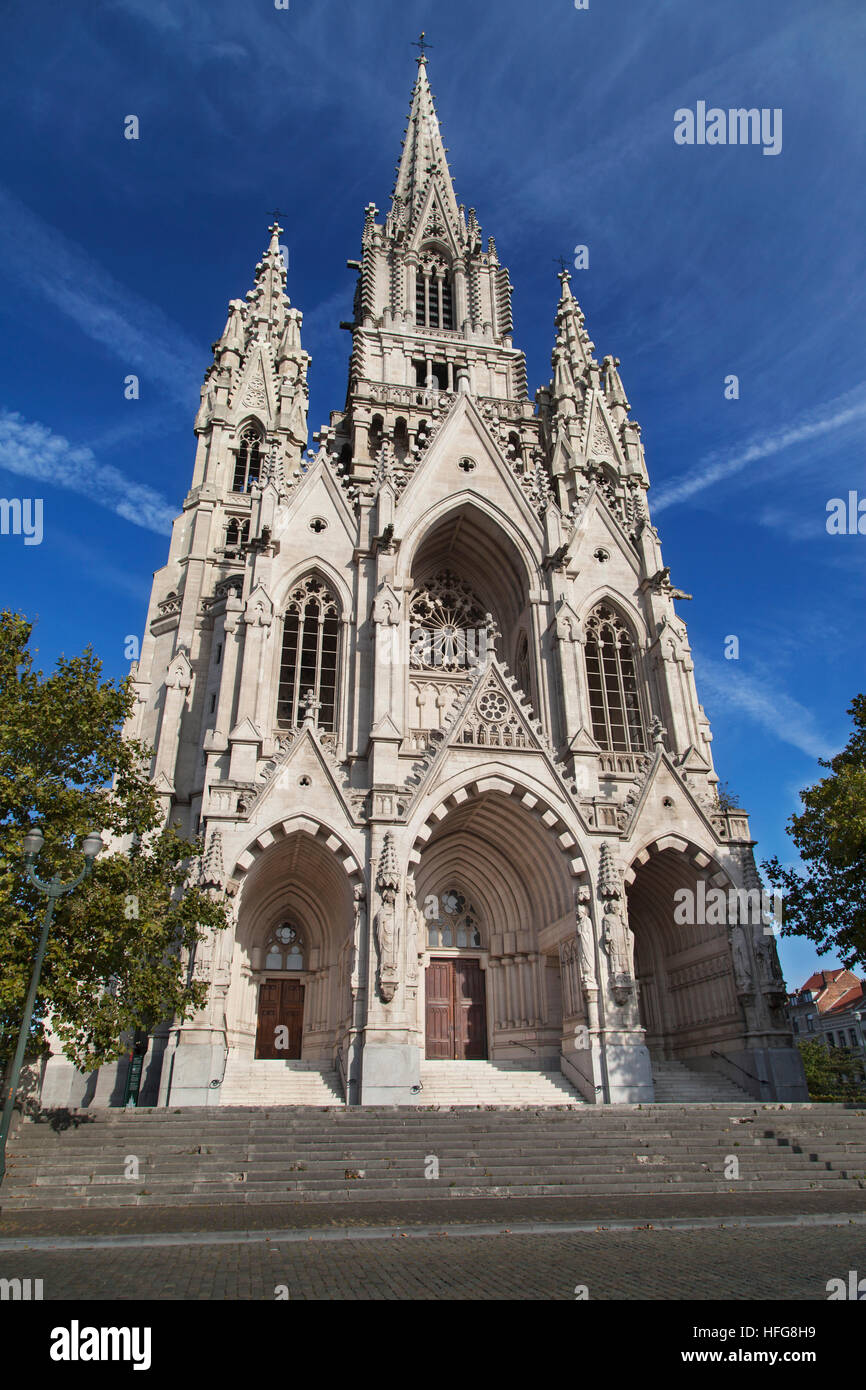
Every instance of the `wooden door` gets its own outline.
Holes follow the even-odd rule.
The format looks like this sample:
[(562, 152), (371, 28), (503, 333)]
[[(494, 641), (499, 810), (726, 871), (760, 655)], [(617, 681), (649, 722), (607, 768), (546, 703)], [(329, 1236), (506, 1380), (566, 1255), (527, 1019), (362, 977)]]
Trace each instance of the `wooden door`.
[(426, 971), (426, 1058), (431, 1059), (451, 1060), (455, 1059), (478, 1060), (486, 1058), (487, 1052), (484, 976), (478, 959), (433, 958)]
[[(263, 982), (260, 989), (256, 1057), (262, 1059), (297, 1059), (301, 1058), (303, 1016), (304, 986), (299, 981), (271, 979)], [(279, 1034), (278, 1029), (286, 1030)]]

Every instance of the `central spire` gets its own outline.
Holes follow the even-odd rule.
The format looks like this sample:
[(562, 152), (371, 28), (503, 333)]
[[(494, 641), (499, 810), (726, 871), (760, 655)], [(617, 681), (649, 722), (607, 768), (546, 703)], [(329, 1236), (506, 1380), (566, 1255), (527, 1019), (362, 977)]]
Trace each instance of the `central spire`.
[(423, 52), (417, 60), (418, 69), (392, 201), (392, 215), (405, 209), (411, 226), (426, 202), (431, 183), (435, 185), (441, 203), (456, 232), (461, 220), (434, 103), (427, 75), (427, 59)]

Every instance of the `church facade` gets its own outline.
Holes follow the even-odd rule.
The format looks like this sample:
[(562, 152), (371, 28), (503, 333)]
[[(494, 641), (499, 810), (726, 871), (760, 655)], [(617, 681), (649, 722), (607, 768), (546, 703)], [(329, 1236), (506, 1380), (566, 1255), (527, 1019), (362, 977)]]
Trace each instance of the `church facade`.
[(530, 399), (523, 353), (514, 345), (509, 274), (474, 215), (456, 202), (422, 54), (390, 210), (366, 207), (355, 299), (347, 401), (307, 447), (307, 368), (300, 312), (289, 303), (277, 223), (246, 299), (233, 300), (202, 389), (194, 472), (164, 568), (156, 573), (135, 685), (138, 704), (128, 732), (154, 747), (153, 777), (168, 817), (205, 842), (204, 881), (230, 904), (232, 928), (202, 942), (190, 967), (210, 984), (208, 1006), (193, 1020), (157, 1033), (146, 1065), (154, 1100), (168, 1106), (226, 1104), (232, 1074), (262, 1099), (275, 1063), (335, 1070), (346, 1103), (421, 1105), (429, 1069), (472, 1060), (560, 1074), (587, 1103), (653, 1101), (655, 1062), (667, 1059), (732, 1079), (759, 1100), (806, 1099), (773, 934), (758, 913), (678, 912), (678, 903), (757, 899), (760, 887), (746, 813), (721, 802), (686, 630), (650, 515), (645, 454), (614, 357), (597, 360), (567, 272), (561, 272), (550, 380)]

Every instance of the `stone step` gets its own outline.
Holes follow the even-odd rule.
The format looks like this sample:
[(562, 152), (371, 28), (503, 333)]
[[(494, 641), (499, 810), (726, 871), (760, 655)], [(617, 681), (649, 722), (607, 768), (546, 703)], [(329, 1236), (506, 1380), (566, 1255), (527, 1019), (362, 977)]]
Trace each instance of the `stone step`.
[(747, 1102), (750, 1098), (747, 1092), (731, 1079), (721, 1074), (690, 1068), (687, 1062), (677, 1060), (653, 1058), (652, 1065), (655, 1103), (678, 1103), (687, 1104), (721, 1102)]
[(298, 1106), (331, 1106), (345, 1104), (336, 1069), (324, 1064), (297, 1060), (264, 1059), (258, 1060), (242, 1060), (229, 1058), (220, 1092), (220, 1106), (226, 1108), (236, 1106), (275, 1105)]
[[(866, 1113), (807, 1106), (785, 1108), (752, 1104), (599, 1108), (583, 1105), (533, 1108), (348, 1110), (343, 1106), (291, 1110), (217, 1107), (209, 1110), (92, 1111), (78, 1116), (80, 1125), (54, 1131), (48, 1123), (23, 1122), (12, 1140), (1, 1204), (7, 1210), (149, 1206), (412, 1199), (424, 1197), (614, 1195), (621, 1193), (763, 1191), (861, 1191), (866, 1184)], [(130, 1153), (140, 1158), (140, 1176), (132, 1181), (123, 1175), (123, 1164)], [(723, 1170), (731, 1153), (740, 1159), (740, 1179), (726, 1180)], [(439, 1180), (422, 1180), (429, 1154), (439, 1159)]]
[(426, 1105), (467, 1106), (498, 1105), (521, 1106), (556, 1106), (566, 1104), (585, 1105), (583, 1098), (558, 1071), (520, 1064), (511, 1066), (484, 1061), (428, 1061), (421, 1064), (419, 1104)]

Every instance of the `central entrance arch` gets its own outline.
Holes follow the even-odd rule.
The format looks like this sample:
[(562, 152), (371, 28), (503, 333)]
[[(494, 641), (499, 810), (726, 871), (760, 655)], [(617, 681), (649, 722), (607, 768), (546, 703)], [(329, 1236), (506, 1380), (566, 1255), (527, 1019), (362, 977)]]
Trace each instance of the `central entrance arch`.
[(423, 1026), (426, 1060), (488, 1060), (558, 1068), (562, 1045), (563, 1022), (559, 942), (574, 932), (574, 877), (555, 837), (521, 801), (503, 791), (491, 790), (458, 799), (440, 818), (419, 853), (415, 872), (417, 901), (425, 922), (426, 938), (419, 1003), (419, 1023)]

